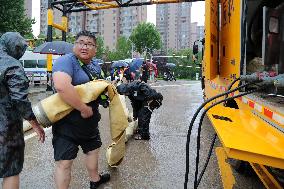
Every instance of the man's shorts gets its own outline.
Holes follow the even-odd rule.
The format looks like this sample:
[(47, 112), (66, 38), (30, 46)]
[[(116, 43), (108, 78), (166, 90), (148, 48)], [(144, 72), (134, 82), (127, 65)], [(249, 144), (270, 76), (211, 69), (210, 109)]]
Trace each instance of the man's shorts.
[(75, 139), (68, 136), (60, 135), (54, 135), (52, 140), (52, 144), (54, 149), (54, 157), (55, 161), (64, 160), (72, 160), (76, 158), (79, 150), (78, 145), (82, 148), (84, 154), (88, 153), (90, 151), (100, 148), (102, 144), (101, 139), (99, 134), (98, 134), (93, 137), (89, 139)]

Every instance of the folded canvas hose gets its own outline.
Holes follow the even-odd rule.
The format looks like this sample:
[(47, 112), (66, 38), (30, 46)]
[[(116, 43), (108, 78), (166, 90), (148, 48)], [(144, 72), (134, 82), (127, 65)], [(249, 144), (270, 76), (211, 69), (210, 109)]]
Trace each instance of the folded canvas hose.
[[(105, 91), (107, 91), (110, 100), (109, 111), (110, 123), (110, 127), (111, 137), (113, 142), (108, 146), (106, 154), (108, 163), (111, 167), (115, 167), (119, 165), (124, 157), (125, 151), (125, 142), (126, 134), (125, 130), (128, 125), (127, 113), (126, 107), (121, 100), (120, 96), (117, 92), (115, 86), (106, 81), (102, 80), (95, 80), (84, 84), (75, 86), (75, 88), (83, 102), (86, 103), (93, 101)], [(60, 98), (58, 94), (54, 94), (39, 102), (33, 107), (33, 111), (38, 121), (42, 126), (46, 127), (51, 126), (55, 122), (61, 119), (71, 112), (73, 108), (67, 104)]]
[[(125, 95), (119, 95), (120, 98), (124, 109), (127, 114), (129, 124), (125, 131), (126, 131), (125, 138), (125, 142), (127, 142), (133, 135), (135, 130), (137, 130), (138, 124), (138, 120), (133, 121), (133, 113), (130, 113), (127, 107), (126, 108), (126, 104)], [(118, 85), (120, 84), (122, 83), (118, 83)]]

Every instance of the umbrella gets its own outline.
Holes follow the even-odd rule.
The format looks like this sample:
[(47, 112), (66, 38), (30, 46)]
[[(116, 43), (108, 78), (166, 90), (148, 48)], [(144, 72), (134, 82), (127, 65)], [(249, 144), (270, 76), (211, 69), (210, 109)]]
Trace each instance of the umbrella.
[(128, 65), (126, 62), (122, 61), (113, 61), (111, 68), (118, 68), (123, 67), (127, 67)]
[(166, 67), (172, 68), (177, 66), (173, 63), (166, 63)]
[(130, 66), (130, 70), (131, 72), (135, 72), (135, 70), (138, 70), (141, 66), (144, 60), (142, 59), (134, 59), (131, 64)]
[(101, 59), (93, 58), (92, 61), (100, 65), (105, 63), (104, 62), (102, 59)]
[(35, 53), (48, 54), (55, 54), (60, 55), (67, 54), (73, 52), (73, 44), (63, 41), (53, 41), (51, 42), (46, 42), (39, 46), (35, 48), (33, 52)]

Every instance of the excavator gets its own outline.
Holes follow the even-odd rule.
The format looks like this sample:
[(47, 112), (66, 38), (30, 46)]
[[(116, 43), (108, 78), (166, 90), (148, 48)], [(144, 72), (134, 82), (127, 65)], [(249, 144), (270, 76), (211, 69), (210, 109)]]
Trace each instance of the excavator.
[[(214, 129), (216, 134), (210, 148), (211, 153), (217, 137), (222, 145), (214, 148), (218, 160), (222, 182), (224, 188), (237, 188), (237, 183), (231, 168), (239, 172), (245, 172), (249, 170), (253, 170), (267, 189), (279, 189), (284, 187), (284, 78), (284, 0), (205, 0), (205, 39), (201, 40), (203, 47), (203, 52), (201, 87), (203, 91), (204, 102), (193, 117), (189, 127), (186, 148), (186, 170), (184, 188), (188, 188), (189, 147), (191, 130), (198, 113), (203, 110), (198, 130), (197, 143), (197, 151), (200, 147), (200, 135), (202, 119), (207, 115)], [(147, 0), (139, 2), (131, 0), (126, 1), (118, 0), (48, 0), (48, 22), (47, 41), (52, 41), (52, 27), (62, 30), (62, 40), (66, 40), (67, 24), (67, 13), (83, 11), (146, 5), (171, 3), (194, 2), (199, 0)], [(197, 188), (206, 167), (198, 175), (199, 151), (196, 158), (196, 165), (194, 188)], [(54, 23), (53, 18), (53, 8), (62, 11), (62, 24)], [(48, 55), (48, 70), (51, 71), (51, 57)], [(198, 52), (198, 46), (193, 46), (194, 53)]]

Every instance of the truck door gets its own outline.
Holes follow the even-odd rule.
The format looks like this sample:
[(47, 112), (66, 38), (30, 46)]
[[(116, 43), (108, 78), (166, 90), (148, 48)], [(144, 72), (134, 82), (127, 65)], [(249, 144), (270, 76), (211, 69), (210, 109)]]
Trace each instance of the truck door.
[(206, 0), (205, 5), (205, 56), (202, 67), (202, 73), (204, 77), (205, 75), (205, 80), (211, 80), (215, 78), (218, 74), (218, 22), (218, 10), (219, 12), (218, 0)]

